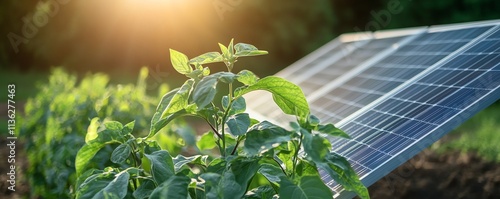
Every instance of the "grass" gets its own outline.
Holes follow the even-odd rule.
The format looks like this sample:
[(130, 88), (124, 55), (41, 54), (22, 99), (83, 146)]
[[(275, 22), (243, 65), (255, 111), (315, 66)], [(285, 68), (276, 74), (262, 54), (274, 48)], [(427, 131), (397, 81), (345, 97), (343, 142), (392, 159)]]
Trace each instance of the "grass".
[(464, 153), (470, 152), (474, 152), (483, 158), (490, 161), (500, 162), (500, 101), (498, 101), (479, 113), (450, 133), (450, 136), (454, 138), (445, 142), (439, 142), (433, 145), (433, 149), (440, 153), (452, 150), (460, 151)]

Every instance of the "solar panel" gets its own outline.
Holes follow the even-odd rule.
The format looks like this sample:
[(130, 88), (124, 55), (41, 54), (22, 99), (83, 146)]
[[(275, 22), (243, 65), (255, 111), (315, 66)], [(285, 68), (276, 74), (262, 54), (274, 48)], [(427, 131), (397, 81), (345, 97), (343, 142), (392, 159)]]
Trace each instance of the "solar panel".
[[(351, 65), (337, 60), (336, 64), (342, 64), (344, 68), (350, 68), (342, 77), (330, 81), (316, 87), (314, 92), (306, 94), (311, 104), (311, 111), (323, 121), (332, 122), (348, 133), (352, 139), (332, 139), (333, 151), (347, 157), (365, 185), (370, 185), (428, 146), (473, 115), (500, 98), (500, 21), (492, 21), (478, 23), (431, 27), (419, 32), (387, 38), (375, 38), (343, 58), (360, 56), (373, 57), (364, 62), (355, 63)], [(341, 198), (348, 198), (353, 196), (330, 179), (325, 173), (321, 172), (323, 179), (337, 194)], [(285, 124), (280, 115), (274, 115), (270, 118)], [(336, 71), (328, 67), (338, 67), (333, 63), (322, 70)], [(260, 112), (264, 116), (268, 116), (269, 112)], [(383, 45), (388, 45), (384, 51)]]

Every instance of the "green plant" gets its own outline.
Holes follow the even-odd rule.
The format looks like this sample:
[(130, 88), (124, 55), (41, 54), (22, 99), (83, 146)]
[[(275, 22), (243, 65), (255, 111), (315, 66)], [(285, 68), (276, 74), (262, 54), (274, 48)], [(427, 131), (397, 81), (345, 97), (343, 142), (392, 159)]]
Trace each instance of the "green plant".
[[(310, 114), (307, 102), (300, 88), (282, 78), (270, 76), (260, 79), (248, 70), (232, 73), (234, 65), (239, 57), (268, 54), (251, 45), (240, 43), (234, 45), (232, 40), (227, 47), (219, 43), (222, 53), (214, 52), (205, 53), (190, 60), (184, 54), (170, 49), (170, 57), (174, 69), (190, 78), (182, 86), (165, 94), (160, 102), (152, 119), (149, 134), (145, 137), (135, 137), (132, 133), (134, 122), (123, 125), (118, 122), (108, 122), (102, 124), (98, 133), (90, 131), (85, 145), (79, 151), (76, 159), (77, 185), (77, 198), (178, 198), (333, 198), (332, 191), (324, 184), (319, 175), (318, 169), (323, 169), (347, 190), (353, 191), (363, 198), (369, 198), (367, 191), (346, 159), (330, 151), (331, 144), (324, 136), (333, 136), (348, 137), (344, 132), (330, 124), (320, 124), (319, 119)], [(202, 154), (187, 157), (182, 155), (172, 156), (168, 151), (160, 149), (156, 141), (149, 139), (173, 119), (189, 115), (203, 118), (212, 130), (199, 137), (197, 145), (201, 150), (217, 148), (220, 155), (211, 156)], [(245, 112), (246, 103), (243, 95), (254, 90), (264, 90), (272, 93), (274, 100), (284, 113), (296, 116), (297, 122), (291, 122), (291, 131), (267, 121), (257, 121)], [(109, 159), (120, 166), (110, 166), (103, 170), (96, 169), (89, 166), (95, 153), (109, 144), (117, 145)], [(227, 67), (227, 71), (210, 74), (210, 70), (202, 65), (222, 61)], [(215, 98), (218, 84), (227, 84), (229, 89), (227, 94), (219, 99)], [(218, 100), (222, 103), (220, 107), (215, 105)], [(234, 89), (238, 82), (241, 86)]]
[[(76, 179), (74, 161), (79, 148), (84, 145), (86, 132), (100, 122), (112, 120), (123, 121), (135, 120), (139, 128), (133, 133), (143, 135), (148, 133), (139, 130), (149, 127), (149, 118), (154, 114), (156, 101), (161, 98), (161, 94), (154, 97), (146, 94), (146, 79), (149, 71), (144, 67), (141, 71), (136, 85), (132, 84), (122, 85), (108, 85), (108, 76), (101, 74), (88, 75), (78, 82), (76, 75), (71, 75), (60, 69), (54, 69), (49, 78), (49, 82), (41, 85), (36, 96), (28, 100), (25, 106), (25, 115), (22, 119), (19, 136), (27, 139), (23, 139), (29, 165), (26, 172), (26, 178), (29, 182), (31, 198), (69, 198), (74, 194)], [(176, 140), (181, 137), (172, 131), (162, 131), (157, 137), (168, 137), (169, 143), (159, 142), (163, 146), (169, 146), (168, 150), (174, 153), (181, 152), (182, 146), (176, 145)], [(95, 158), (94, 167), (101, 168), (111, 163), (108, 157), (113, 149), (111, 145), (103, 149)], [(159, 90), (163, 93), (169, 89), (164, 85)], [(176, 121), (173, 125), (178, 126), (181, 121)]]

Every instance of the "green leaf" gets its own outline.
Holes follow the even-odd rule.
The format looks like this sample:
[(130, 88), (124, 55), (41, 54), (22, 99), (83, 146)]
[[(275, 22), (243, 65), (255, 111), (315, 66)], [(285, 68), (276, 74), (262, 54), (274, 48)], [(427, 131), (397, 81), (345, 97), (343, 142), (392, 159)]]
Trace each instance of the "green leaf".
[(309, 133), (304, 133), (304, 138), (303, 142), (304, 150), (307, 154), (310, 158), (311, 157), (313, 161), (317, 162), (321, 162), (325, 160), (326, 155), (330, 153), (331, 144), (330, 143), (327, 139), (318, 135), (312, 135)]
[(188, 198), (188, 186), (191, 180), (191, 179), (185, 176), (183, 176), (175, 175), (157, 187), (151, 194), (150, 198), (153, 199), (161, 199), (165, 198), (172, 199), (184, 199)]
[(181, 88), (177, 88), (173, 90), (172, 90), (164, 95), (161, 100), (157, 107), (154, 115), (151, 121), (151, 124), (154, 124), (160, 120), (162, 114), (168, 106), (170, 102), (174, 96), (179, 90)]
[[(258, 170), (258, 158), (248, 158), (238, 157), (227, 164), (221, 174), (208, 172), (209, 173), (203, 173), (200, 177), (205, 180), (205, 187), (206, 195), (207, 199), (227, 199), (240, 198), (244, 195), (250, 181)], [(221, 164), (215, 164), (220, 166), (224, 165), (223, 162), (218, 162)]]
[(130, 174), (126, 171), (122, 171), (115, 176), (114, 180), (110, 182), (107, 186), (100, 190), (93, 198), (97, 199), (102, 198), (120, 198), (118, 199), (124, 198), (127, 194), (128, 180), (129, 182)]
[[(151, 126), (150, 131), (147, 137), (147, 138), (151, 138), (152, 137), (160, 130), (173, 120), (177, 118), (188, 114), (185, 109), (179, 111), (169, 115), (166, 118), (162, 118), (161, 119), (159, 115), (162, 113), (155, 113), (153, 116), (153, 118), (159, 118), (155, 123), (151, 123)], [(152, 122), (154, 121), (153, 119)]]
[(149, 198), (151, 194), (155, 188), (156, 187), (154, 182), (152, 180), (144, 179), (143, 180), (140, 186), (133, 192), (133, 196), (138, 199), (140, 199)]
[(188, 57), (182, 53), (172, 49), (170, 49), (170, 56), (171, 62), (175, 70), (181, 74), (185, 74), (184, 75), (191, 73), (193, 70), (189, 64), (188, 65), (189, 62)]
[(131, 134), (133, 130), (135, 125), (135, 121), (131, 121), (133, 122), (130, 122), (123, 126), (122, 133), (122, 135), (131, 135)]
[(88, 127), (87, 133), (85, 138), (85, 142), (87, 143), (92, 140), (98, 137), (97, 131), (100, 124), (99, 119), (100, 118), (96, 117), (92, 119)]
[(239, 57), (250, 56), (254, 56), (268, 54), (268, 52), (267, 51), (259, 50), (254, 46), (250, 44), (240, 43), (239, 43), (234, 46), (236, 51), (235, 55)]
[(89, 162), (101, 148), (108, 144), (117, 143), (122, 143), (126, 142), (127, 138), (122, 134), (122, 130), (123, 126), (121, 123), (114, 121), (104, 123), (98, 134), (98, 137), (90, 141), (82, 146), (78, 152), (75, 159), (75, 165), (77, 177), (81, 175), (84, 170)]
[(269, 181), (273, 183), (279, 183), (281, 177), (286, 177), (286, 176), (281, 169), (277, 166), (270, 164), (265, 163), (261, 165), (259, 170), (257, 171), (261, 174)]
[(255, 84), (259, 79), (255, 74), (250, 71), (246, 70), (242, 70), (236, 75), (238, 75), (237, 80), (245, 85), (249, 86)]
[(311, 114), (310, 114), (307, 121), (310, 126), (314, 127), (318, 126), (320, 122), (319, 118), (318, 118), (315, 116)]
[(237, 136), (245, 134), (248, 129), (250, 125), (250, 118), (248, 113), (238, 113), (240, 114), (233, 115), (228, 118), (226, 123), (230, 131), (230, 132), (233, 136)]
[(173, 113), (177, 112), (187, 107), (188, 103), (189, 95), (191, 91), (194, 84), (194, 79), (190, 79), (185, 82), (172, 98), (167, 107), (163, 112), (161, 117), (162, 119), (168, 116)]
[(219, 80), (223, 82), (228, 84), (232, 83), (237, 76), (236, 75), (236, 74), (229, 72), (220, 72), (213, 74), (218, 77)]
[(172, 176), (175, 174), (174, 166), (173, 163), (172, 158), (168, 152), (164, 150), (160, 150), (162, 151), (156, 151), (151, 154), (145, 154), (146, 157), (150, 160), (151, 164), (151, 173), (156, 183), (159, 184), (167, 180)]
[(223, 58), (221, 54), (218, 52), (208, 52), (191, 59), (189, 62), (189, 63), (206, 64), (210, 63), (223, 62)]
[(317, 163), (318, 167), (326, 171), (335, 181), (343, 186), (345, 190), (355, 192), (360, 198), (367, 199), (369, 198), (368, 190), (366, 188), (359, 179), (358, 175), (356, 173), (352, 168), (347, 160), (343, 157), (335, 153), (331, 153), (326, 156), (324, 163)]
[[(243, 113), (246, 109), (246, 103), (244, 98), (242, 97), (237, 97), (237, 98), (233, 100), (232, 104), (231, 109), (228, 114), (229, 115), (235, 115), (233, 114)], [(228, 96), (223, 96), (222, 101), (222, 105), (225, 111), (228, 108), (229, 104), (229, 100)]]
[(320, 199), (333, 198), (332, 191), (324, 183), (319, 176), (305, 176), (299, 179), (301, 180), (296, 184), (286, 178), (281, 177), (280, 185), (280, 189), (279, 194), (280, 198), (293, 199)]
[(130, 177), (130, 173), (123, 171), (117, 174), (111, 170), (107, 172), (95, 174), (87, 178), (77, 189), (76, 198), (82, 199), (115, 198), (124, 198), (127, 193), (128, 181)]
[(120, 164), (121, 163), (125, 162), (126, 158), (127, 159), (131, 152), (132, 151), (129, 145), (127, 144), (121, 144), (112, 152), (110, 160), (114, 163)]
[(246, 88), (240, 90), (236, 92), (236, 96), (240, 96), (252, 91), (259, 90), (265, 90), (272, 93), (273, 98), (276, 103), (281, 109), (284, 113), (294, 115), (301, 117), (307, 117), (310, 111), (309, 106), (305, 97), (301, 89), (296, 85), (282, 78), (273, 76), (269, 76), (259, 80), (258, 82)]
[(319, 175), (317, 167), (310, 163), (305, 160), (301, 159), (300, 158), (296, 168), (296, 171), (295, 171), (298, 176), (304, 176)]
[(276, 193), (271, 185), (264, 185), (253, 189), (248, 192), (247, 193), (244, 197), (244, 199), (272, 199), (273, 197)]
[(193, 92), (193, 99), (196, 104), (198, 107), (198, 109), (201, 109), (210, 104), (215, 96), (216, 92), (216, 88), (218, 80), (218, 77), (215, 75), (211, 75), (204, 78), (200, 81), (196, 87)]
[(229, 53), (228, 48), (224, 45), (220, 43), (218, 43), (219, 46), (221, 50), (222, 54), (226, 59), (229, 58)]
[(326, 125), (319, 125), (317, 129), (320, 133), (326, 134), (332, 136), (336, 136), (346, 138), (350, 138), (349, 135), (340, 129), (336, 128), (333, 124), (328, 124)]
[(293, 157), (297, 148), (298, 144), (299, 144), (297, 140), (292, 140), (292, 141), (284, 143), (283, 143), (275, 150), (280, 151), (277, 153), (277, 157), (284, 163), (286, 171), (290, 174), (296, 171), (292, 171), (294, 162), (293, 161)]
[(199, 150), (203, 151), (204, 150), (208, 150), (212, 149), (217, 146), (216, 145), (215, 141), (214, 132), (210, 131), (202, 135), (199, 140), (198, 140), (196, 144)]
[(253, 156), (266, 151), (270, 149), (278, 147), (281, 143), (290, 141), (292, 133), (286, 130), (267, 121), (264, 121), (260, 123), (251, 127), (247, 133), (246, 138), (244, 144), (244, 150), (249, 156)]
[(195, 156), (186, 157), (182, 155), (177, 155), (173, 160), (175, 171), (176, 173), (182, 170), (183, 167), (188, 164), (192, 164), (205, 165), (206, 167), (206, 163), (208, 156), (195, 155)]

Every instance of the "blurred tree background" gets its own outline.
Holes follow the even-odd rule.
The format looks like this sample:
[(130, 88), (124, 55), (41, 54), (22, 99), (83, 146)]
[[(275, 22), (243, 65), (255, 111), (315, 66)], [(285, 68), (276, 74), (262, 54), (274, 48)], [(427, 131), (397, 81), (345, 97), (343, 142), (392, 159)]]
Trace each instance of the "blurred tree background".
[(112, 76), (130, 75), (134, 77), (141, 67), (145, 65), (151, 68), (152, 73), (162, 73), (164, 78), (175, 77), (168, 61), (168, 48), (186, 52), (191, 58), (203, 52), (219, 50), (215, 42), (228, 43), (232, 37), (237, 42), (251, 43), (259, 48), (268, 50), (271, 55), (243, 60), (242, 65), (248, 66), (262, 76), (272, 74), (301, 58), (342, 33), (366, 30), (366, 24), (375, 19), (373, 14), (386, 9), (389, 3), (398, 3), (403, 11), (392, 16), (388, 24), (379, 28), (386, 29), (474, 21), (500, 18), (500, 0), (374, 0), (370, 1), (358, 0), (312, 0), (307, 2), (295, 0), (149, 0), (45, 0), (33, 1), (3, 0), (0, 9), (0, 32), (3, 36), (0, 45), (0, 65), (2, 73), (35, 71), (40, 72), (46, 71), (52, 66), (64, 66), (67, 70), (82, 73), (89, 71), (111, 73)]

